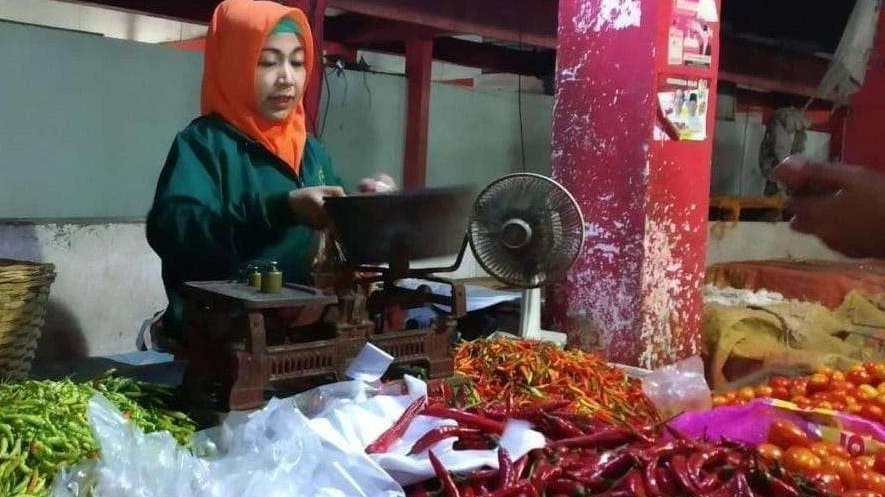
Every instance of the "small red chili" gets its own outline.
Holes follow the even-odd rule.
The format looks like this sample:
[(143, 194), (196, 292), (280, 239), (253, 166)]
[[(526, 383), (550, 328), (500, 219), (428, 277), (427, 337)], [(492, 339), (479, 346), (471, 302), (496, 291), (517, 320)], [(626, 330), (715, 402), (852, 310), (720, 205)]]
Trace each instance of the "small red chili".
[(635, 439), (635, 435), (627, 430), (616, 428), (610, 428), (587, 435), (559, 440), (548, 445), (549, 448), (566, 447), (592, 447), (598, 449), (613, 449), (629, 443)]
[(430, 416), (448, 419), (452, 419), (462, 424), (495, 434), (500, 434), (504, 432), (504, 427), (503, 423), (483, 416), (443, 406), (436, 405), (428, 407), (423, 414)]
[(510, 459), (508, 452), (503, 447), (499, 447), (498, 452), (498, 457), (499, 471), (497, 484), (497, 488), (500, 489), (506, 488), (511, 485), (510, 483), (513, 479), (513, 472), (514, 470), (513, 463)]
[(458, 438), (474, 435), (481, 435), (480, 430), (468, 428), (464, 428), (459, 426), (443, 426), (431, 430), (421, 437), (413, 446), (409, 452), (409, 455), (418, 454), (428, 449), (437, 443), (447, 438), (457, 437)]
[(394, 424), (366, 448), (366, 453), (370, 454), (387, 452), (392, 445), (403, 436), (408, 427), (417, 415), (424, 409), (426, 402), (426, 396), (422, 396), (414, 401), (404, 412)]
[(443, 492), (446, 497), (461, 497), (458, 488), (449, 472), (445, 468), (434, 453), (431, 451), (428, 453), (431, 464), (438, 479), (442, 482)]

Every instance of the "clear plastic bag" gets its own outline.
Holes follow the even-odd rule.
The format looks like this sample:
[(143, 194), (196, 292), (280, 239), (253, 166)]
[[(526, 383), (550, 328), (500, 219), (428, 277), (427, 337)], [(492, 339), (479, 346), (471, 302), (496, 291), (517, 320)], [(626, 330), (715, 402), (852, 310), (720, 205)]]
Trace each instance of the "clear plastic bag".
[(259, 495), (268, 497), (363, 496), (399, 497), (404, 495), (402, 488), (361, 451), (349, 452), (326, 440), (311, 429), (307, 419), (287, 401), (273, 400), (264, 409), (250, 414), (234, 413), (220, 426), (194, 436), (194, 453), (177, 445), (170, 434), (162, 432), (146, 434), (130, 423), (103, 397), (97, 396), (90, 402), (89, 416), (102, 452), (102, 460), (84, 464), (57, 476), (52, 497), (249, 497)]
[(710, 409), (712, 405), (711, 398), (711, 391), (705, 378), (703, 361), (698, 355), (657, 369), (641, 378), (643, 391), (659, 410), (665, 419), (679, 414), (686, 411), (700, 411)]

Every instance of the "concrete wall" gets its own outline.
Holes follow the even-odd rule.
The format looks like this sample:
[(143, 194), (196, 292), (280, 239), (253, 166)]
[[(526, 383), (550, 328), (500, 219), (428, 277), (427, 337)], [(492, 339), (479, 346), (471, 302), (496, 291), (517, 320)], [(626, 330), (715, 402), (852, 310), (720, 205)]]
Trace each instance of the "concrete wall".
[[(39, 355), (43, 361), (60, 358), (114, 354), (133, 350), (136, 334), (143, 320), (165, 307), (165, 298), (160, 277), (160, 261), (145, 242), (143, 222), (97, 222), (92, 224), (51, 223), (47, 224), (15, 223), (0, 223), (0, 257), (51, 262), (56, 265), (58, 276), (52, 288), (49, 311)], [(708, 264), (724, 261), (781, 258), (835, 259), (840, 258), (813, 238), (792, 232), (785, 223), (710, 223), (710, 241), (707, 258)], [(469, 278), (486, 275), (469, 252), (459, 271), (448, 276), (456, 278)], [(451, 264), (451, 258), (424, 262), (436, 266)]]

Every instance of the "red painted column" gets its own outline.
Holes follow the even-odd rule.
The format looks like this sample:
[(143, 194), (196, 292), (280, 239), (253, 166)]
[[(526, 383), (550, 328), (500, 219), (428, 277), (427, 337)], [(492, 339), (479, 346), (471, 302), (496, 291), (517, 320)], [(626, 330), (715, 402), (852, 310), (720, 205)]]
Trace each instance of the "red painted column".
[(318, 60), (308, 81), (304, 101), (308, 127), (311, 133), (316, 133), (321, 118), (319, 110), (323, 91), (323, 69), (324, 25), (326, 5), (326, 0), (283, 0), (284, 4), (301, 9), (308, 18), (314, 38), (315, 52)]
[(433, 56), (433, 38), (416, 37), (406, 41), (406, 76), (408, 81), (407, 110), (405, 138), (405, 147), (403, 171), (403, 184), (405, 188), (419, 188), (426, 185), (426, 169), (428, 141), (431, 71)]
[[(705, 265), (708, 200), (718, 46), (718, 24), (713, 31), (713, 65), (706, 69), (667, 66), (668, 31), (674, 0), (559, 0), (557, 83), (553, 128), (553, 174), (573, 193), (584, 212), (586, 245), (566, 281), (553, 287), (546, 301), (553, 328), (567, 331), (571, 343), (586, 349), (601, 349), (610, 361), (652, 367), (699, 353), (701, 333), (701, 289)], [(686, 142), (655, 139), (658, 82), (667, 75), (707, 78), (711, 84), (707, 118), (708, 137), (705, 141)]]
[(845, 125), (843, 158), (844, 162), (866, 166), (885, 172), (885, 141), (883, 141), (882, 124), (885, 120), (885, 10), (880, 10), (876, 39), (873, 53), (870, 59), (864, 85), (852, 98)]

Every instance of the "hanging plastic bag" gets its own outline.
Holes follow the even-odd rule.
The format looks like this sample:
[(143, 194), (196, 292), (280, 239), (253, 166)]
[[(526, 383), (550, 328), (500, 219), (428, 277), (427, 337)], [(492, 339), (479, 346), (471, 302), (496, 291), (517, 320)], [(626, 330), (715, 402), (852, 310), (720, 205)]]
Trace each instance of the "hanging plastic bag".
[(711, 392), (705, 378), (703, 361), (698, 355), (657, 369), (641, 379), (644, 392), (666, 419), (686, 411), (698, 411), (710, 409), (712, 405), (711, 398)]
[(312, 430), (307, 419), (288, 402), (274, 399), (262, 410), (249, 414), (233, 413), (222, 426), (194, 437), (195, 453), (207, 456), (202, 458), (177, 445), (170, 434), (162, 432), (146, 434), (127, 421), (117, 409), (100, 395), (90, 401), (89, 416), (102, 453), (101, 460), (83, 465), (57, 476), (52, 497), (248, 497), (259, 495), (268, 497), (365, 496), (399, 497), (404, 495), (402, 488), (361, 451), (345, 451)]

